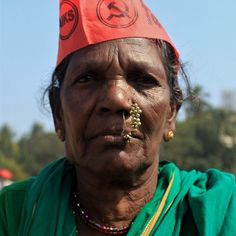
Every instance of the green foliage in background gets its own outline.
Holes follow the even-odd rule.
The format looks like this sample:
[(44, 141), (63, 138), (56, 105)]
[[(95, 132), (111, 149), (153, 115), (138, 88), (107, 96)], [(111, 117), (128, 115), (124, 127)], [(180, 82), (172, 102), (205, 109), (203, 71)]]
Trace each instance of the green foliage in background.
[(177, 122), (176, 129), (176, 133), (175, 137), (171, 142), (163, 144), (161, 152), (161, 159), (175, 162), (180, 167), (187, 170), (196, 169), (204, 171), (210, 168), (216, 168), (236, 174), (236, 112), (233, 106), (224, 106), (225, 102), (227, 104), (230, 102), (225, 100), (222, 107), (215, 108), (210, 105), (208, 101), (208, 94), (204, 93), (201, 87), (197, 86), (194, 89), (194, 93), (196, 97), (195, 101), (186, 101), (182, 109), (185, 109), (185, 119)]
[[(185, 118), (181, 120), (177, 121), (176, 132), (175, 138), (170, 143), (164, 143), (161, 149), (160, 159), (165, 160), (174, 161), (181, 169), (198, 169), (203, 171), (210, 168), (216, 168), (236, 174), (236, 113), (233, 102), (227, 98), (232, 97), (226, 94), (225, 106), (215, 108), (210, 105), (208, 101), (208, 95), (204, 93), (201, 87), (197, 86), (193, 88), (196, 95), (194, 103), (187, 101), (182, 108), (185, 112)], [(20, 180), (33, 175), (37, 175), (42, 168), (48, 163), (65, 155), (64, 152), (64, 144), (59, 141), (54, 132), (45, 131), (42, 125), (36, 123), (32, 127), (29, 133), (16, 140), (13, 130), (8, 125), (3, 125), (0, 129), (0, 168), (6, 168), (12, 171), (14, 175), (14, 180)]]
[(23, 167), (26, 172), (30, 175), (37, 175), (40, 170), (48, 163), (60, 157), (64, 156), (64, 147), (57, 137), (53, 132), (48, 132), (44, 131), (43, 126), (39, 124), (34, 124), (29, 135), (23, 136), (18, 142), (19, 147), (20, 149), (20, 153), (17, 160)]
[(18, 140), (15, 140), (13, 131), (9, 127), (5, 125), (0, 128), (0, 168), (6, 168), (12, 171), (14, 176), (14, 180), (19, 180), (24, 179), (29, 176), (33, 176), (38, 174), (41, 169), (47, 164), (52, 161), (63, 156), (64, 156), (64, 147), (53, 132), (48, 132), (44, 130), (42, 125), (36, 123), (32, 127), (30, 133), (23, 136)]

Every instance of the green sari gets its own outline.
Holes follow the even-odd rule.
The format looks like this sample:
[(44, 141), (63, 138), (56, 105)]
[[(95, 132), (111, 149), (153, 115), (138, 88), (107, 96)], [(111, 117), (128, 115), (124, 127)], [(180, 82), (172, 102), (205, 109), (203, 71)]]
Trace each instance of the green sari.
[[(236, 235), (236, 191), (235, 178), (233, 175), (221, 172), (213, 169), (203, 173), (194, 170), (189, 172), (179, 170), (173, 163), (161, 162), (157, 189), (153, 198), (149, 203), (145, 205), (134, 221), (127, 236), (142, 235), (187, 235), (214, 236), (218, 235), (225, 236), (232, 236)], [(18, 235), (11, 232), (17, 232), (19, 236), (40, 236), (44, 235), (51, 236), (76, 236), (76, 230), (75, 220), (71, 208), (71, 189), (74, 183), (75, 175), (74, 167), (67, 162), (66, 158), (52, 163), (43, 170), (37, 178), (32, 178), (24, 184), (24, 188), (16, 187), (17, 184), (5, 188), (0, 194), (0, 236), (8, 235), (12, 236)], [(20, 198), (25, 201), (21, 207), (19, 201), (16, 205), (14, 199), (17, 199), (16, 189), (25, 189), (25, 194)], [(21, 217), (17, 213), (18, 218), (12, 226), (13, 218), (17, 211), (21, 213)], [(17, 226), (16, 222), (20, 222)]]

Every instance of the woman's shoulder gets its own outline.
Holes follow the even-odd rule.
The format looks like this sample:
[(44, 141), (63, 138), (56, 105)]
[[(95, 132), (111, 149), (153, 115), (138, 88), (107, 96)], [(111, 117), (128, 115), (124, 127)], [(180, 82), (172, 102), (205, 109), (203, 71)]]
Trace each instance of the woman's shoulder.
[(24, 200), (24, 197), (28, 187), (29, 183), (33, 182), (32, 181), (32, 179), (27, 179), (27, 180), (16, 182), (10, 185), (3, 188), (0, 192), (0, 203), (1, 205), (5, 204), (10, 201), (13, 200), (12, 204), (17, 203), (18, 206), (20, 202), (20, 200)]
[(196, 179), (190, 187), (186, 198), (192, 215), (197, 226), (200, 235), (236, 235), (236, 227), (235, 223), (236, 219), (236, 182), (235, 175), (230, 173), (225, 172), (215, 169), (210, 169), (205, 172), (200, 172), (196, 171)]
[(24, 201), (28, 186), (32, 181), (32, 179), (28, 179), (28, 180), (17, 182), (3, 188), (0, 192), (0, 226), (1, 224), (0, 231), (0, 235), (18, 235), (15, 233), (19, 230), (18, 229), (20, 222), (21, 214)]
[(236, 179), (234, 174), (226, 172), (220, 171), (222, 170), (215, 169), (211, 168), (213, 169), (210, 169), (205, 172), (201, 172), (197, 171), (198, 176), (195, 181), (194, 186), (198, 188), (204, 190), (200, 193), (211, 191), (219, 192), (224, 191), (225, 195), (234, 195), (234, 194), (236, 190)]
[(28, 184), (30, 181), (30, 179), (26, 179), (28, 180), (18, 181), (7, 186), (3, 188), (0, 192), (1, 196), (7, 193), (14, 191), (21, 191), (26, 189)]

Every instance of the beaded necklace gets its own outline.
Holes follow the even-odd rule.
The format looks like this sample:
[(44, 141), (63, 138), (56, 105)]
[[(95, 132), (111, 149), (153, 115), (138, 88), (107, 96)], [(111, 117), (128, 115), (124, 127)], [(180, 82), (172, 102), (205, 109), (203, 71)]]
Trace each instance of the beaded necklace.
[[(80, 203), (79, 202), (78, 196), (74, 191), (73, 196), (73, 213), (76, 218), (76, 213), (78, 213), (78, 214), (86, 225), (93, 229), (105, 234), (112, 235), (121, 235), (127, 233), (130, 227), (130, 225), (119, 228), (105, 224), (103, 225), (95, 221), (93, 218), (89, 217), (81, 207)], [(78, 236), (78, 230), (76, 230), (77, 234)]]

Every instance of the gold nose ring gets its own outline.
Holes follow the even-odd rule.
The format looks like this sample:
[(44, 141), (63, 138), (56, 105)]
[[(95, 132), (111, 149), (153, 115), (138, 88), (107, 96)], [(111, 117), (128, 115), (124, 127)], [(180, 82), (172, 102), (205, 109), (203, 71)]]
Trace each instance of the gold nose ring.
[[(122, 134), (124, 139), (126, 143), (130, 143), (132, 138), (132, 133), (138, 130), (138, 129), (141, 125), (141, 121), (140, 118), (142, 111), (140, 107), (139, 107), (137, 103), (133, 103), (131, 106), (130, 112), (129, 113), (131, 117), (131, 125), (132, 129), (131, 132), (125, 133), (123, 130)], [(123, 119), (125, 123), (125, 116), (123, 111)]]

